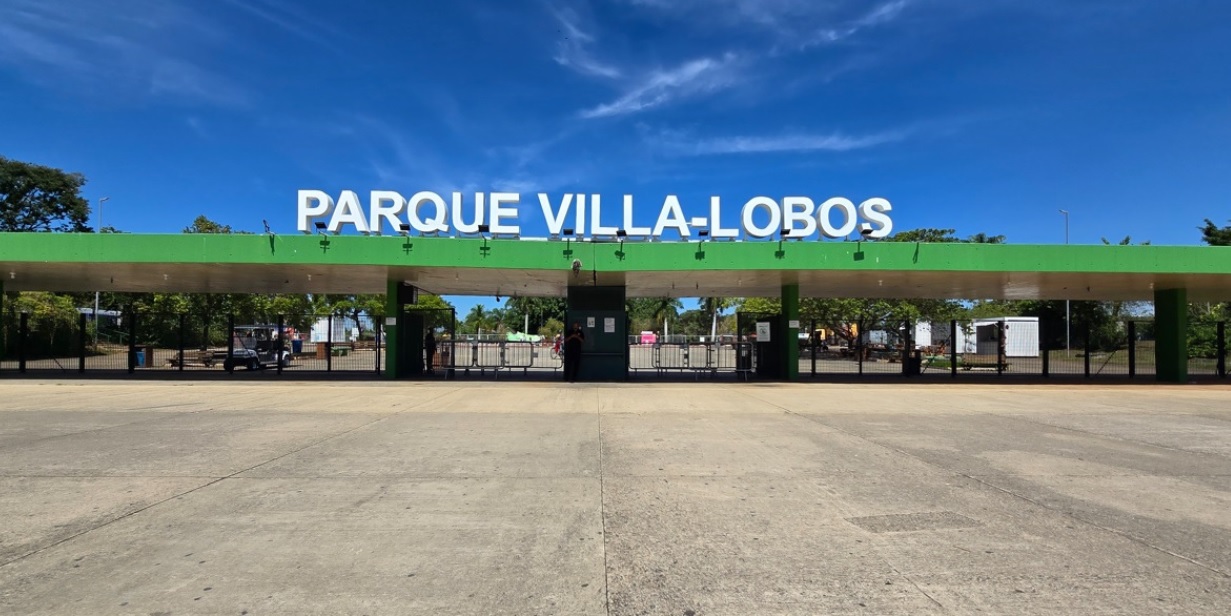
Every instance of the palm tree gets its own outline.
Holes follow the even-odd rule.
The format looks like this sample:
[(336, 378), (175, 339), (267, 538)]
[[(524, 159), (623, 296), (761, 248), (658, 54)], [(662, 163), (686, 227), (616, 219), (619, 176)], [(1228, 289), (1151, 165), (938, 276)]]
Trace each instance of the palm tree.
[(707, 312), (711, 314), (711, 339), (716, 338), (717, 330), (718, 313), (734, 305), (734, 300), (730, 298), (707, 297), (699, 299), (699, 305)]

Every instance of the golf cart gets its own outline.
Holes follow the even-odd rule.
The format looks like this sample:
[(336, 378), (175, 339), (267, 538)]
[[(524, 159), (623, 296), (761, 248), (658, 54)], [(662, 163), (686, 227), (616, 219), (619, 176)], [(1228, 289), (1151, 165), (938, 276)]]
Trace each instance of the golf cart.
[(229, 373), (237, 367), (244, 367), (251, 371), (281, 365), (285, 367), (289, 365), (292, 354), (287, 347), (286, 329), (284, 328), (282, 340), (282, 350), (278, 350), (279, 344), (277, 326), (269, 325), (235, 326), (233, 334), (233, 348), (228, 358), (226, 349), (215, 351), (215, 356), (221, 355), (223, 367)]

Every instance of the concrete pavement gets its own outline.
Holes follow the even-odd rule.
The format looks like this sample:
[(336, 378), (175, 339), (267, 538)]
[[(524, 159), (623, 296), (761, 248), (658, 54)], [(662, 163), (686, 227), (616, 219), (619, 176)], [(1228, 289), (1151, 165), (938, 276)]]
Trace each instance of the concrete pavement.
[(1231, 607), (1231, 388), (1221, 386), (849, 384), (653, 384), (568, 386), (556, 383), (90, 382), (2, 380), (0, 398), (0, 614), (976, 614), (1226, 614)]

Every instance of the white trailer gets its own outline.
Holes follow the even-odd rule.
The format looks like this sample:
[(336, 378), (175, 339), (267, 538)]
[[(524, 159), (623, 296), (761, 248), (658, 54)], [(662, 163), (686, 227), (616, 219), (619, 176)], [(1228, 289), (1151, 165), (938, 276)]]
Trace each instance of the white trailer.
[(958, 324), (956, 347), (957, 352), (963, 354), (998, 355), (998, 335), (997, 328), (999, 323), (1004, 322), (1004, 343), (1005, 357), (1039, 357), (1039, 326), (1037, 317), (1008, 316), (1004, 317), (976, 319), (970, 322)]

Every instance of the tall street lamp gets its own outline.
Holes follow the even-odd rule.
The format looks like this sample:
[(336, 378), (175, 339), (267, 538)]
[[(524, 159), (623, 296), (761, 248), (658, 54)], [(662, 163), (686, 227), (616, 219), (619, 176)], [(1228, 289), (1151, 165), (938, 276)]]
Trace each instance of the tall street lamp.
[[(1065, 319), (1066, 327), (1066, 356), (1071, 356), (1071, 345), (1070, 304), (1070, 300), (1066, 298), (1066, 315)], [(1063, 214), (1065, 221), (1065, 241), (1066, 247), (1069, 243), (1069, 211), (1060, 208), (1059, 212)]]
[[(96, 289), (93, 317), (95, 331), (94, 332), (94, 346), (97, 350), (98, 342), (98, 336), (99, 326), (98, 322), (99, 302), (99, 293)], [(107, 197), (103, 197), (97, 200), (97, 212), (98, 232), (102, 233), (102, 204), (110, 199)]]

